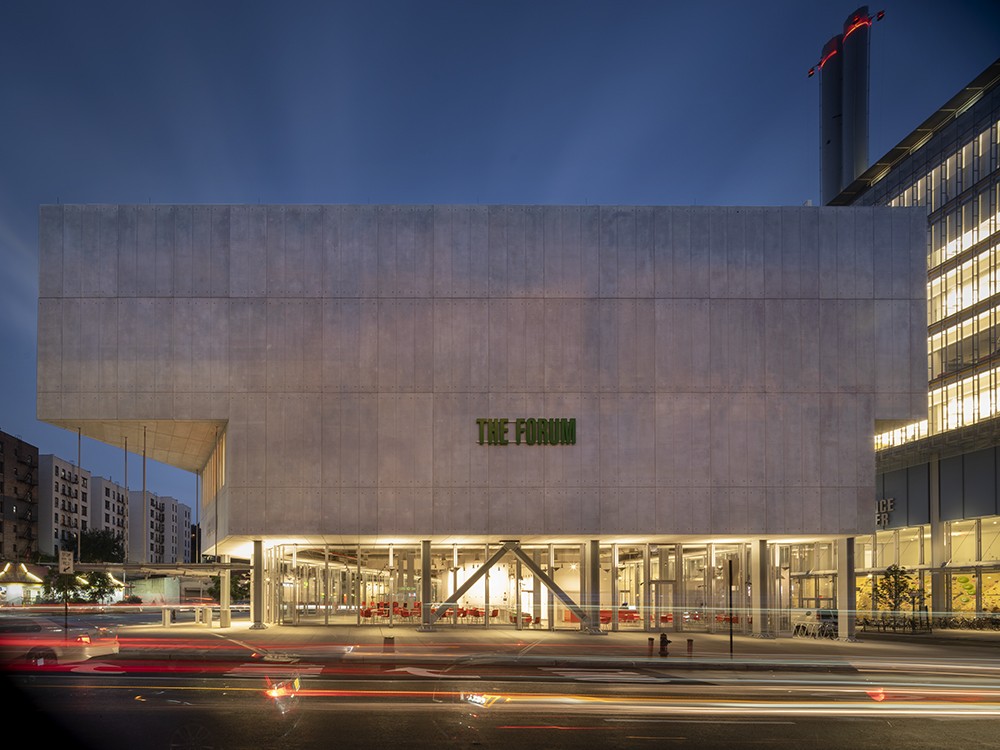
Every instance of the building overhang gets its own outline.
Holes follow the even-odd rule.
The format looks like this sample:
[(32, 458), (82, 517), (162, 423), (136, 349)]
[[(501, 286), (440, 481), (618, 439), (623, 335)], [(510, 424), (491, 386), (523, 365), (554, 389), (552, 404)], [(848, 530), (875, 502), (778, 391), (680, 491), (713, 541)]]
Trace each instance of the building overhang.
[(45, 419), (48, 423), (58, 426), (111, 446), (125, 448), (126, 440), (129, 452), (141, 454), (145, 448), (147, 458), (191, 472), (199, 472), (206, 464), (220, 434), (225, 430), (227, 420), (99, 420)]

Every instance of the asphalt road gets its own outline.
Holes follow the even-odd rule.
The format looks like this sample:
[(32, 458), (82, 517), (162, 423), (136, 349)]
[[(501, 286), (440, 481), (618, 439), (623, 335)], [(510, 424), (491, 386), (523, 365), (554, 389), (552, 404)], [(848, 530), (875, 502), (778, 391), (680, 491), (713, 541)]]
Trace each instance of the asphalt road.
[(498, 680), (473, 667), (420, 673), (400, 667), (335, 676), (306, 674), (292, 665), (233, 664), (228, 673), (208, 677), (171, 674), (148, 676), (88, 672), (15, 675), (10, 680), (22, 709), (44, 719), (31, 724), (45, 727), (46, 736), (86, 748), (253, 748), (492, 747), (567, 748), (586, 743), (612, 748), (669, 747), (887, 748), (994, 747), (1000, 720), (1000, 691), (990, 675), (971, 673), (940, 676), (936, 679), (895, 668), (854, 674), (704, 672), (679, 674), (666, 669), (532, 669)]
[[(4, 672), (5, 716), (32, 729), (33, 736), (74, 747), (133, 750), (169, 748), (429, 748), (452, 747), (579, 748), (581, 744), (612, 748), (653, 747), (726, 748), (888, 748), (995, 747), (1000, 723), (1000, 668), (991, 645), (961, 649), (963, 656), (932, 646), (891, 657), (892, 649), (858, 650), (858, 643), (837, 651), (852, 658), (833, 661), (758, 656), (752, 668), (723, 659), (636, 659), (630, 650), (616, 651), (613, 639), (592, 641), (586, 637), (546, 642), (543, 634), (496, 632), (485, 642), (480, 634), (473, 645), (491, 649), (485, 656), (446, 657), (461, 642), (462, 630), (426, 640), (428, 650), (388, 655), (371, 643), (359, 650), (331, 642), (332, 631), (297, 629), (269, 632), (270, 652), (240, 639), (250, 637), (244, 629), (223, 633), (197, 628), (155, 628), (157, 613), (114, 613), (99, 617), (101, 624), (122, 626), (120, 654), (79, 663), (25, 667)], [(397, 631), (402, 643), (414, 649), (422, 639), (414, 631)], [(807, 646), (822, 651), (828, 644), (785, 643), (782, 647)], [(594, 661), (595, 645), (609, 655)], [(566, 654), (555, 659), (545, 644)]]

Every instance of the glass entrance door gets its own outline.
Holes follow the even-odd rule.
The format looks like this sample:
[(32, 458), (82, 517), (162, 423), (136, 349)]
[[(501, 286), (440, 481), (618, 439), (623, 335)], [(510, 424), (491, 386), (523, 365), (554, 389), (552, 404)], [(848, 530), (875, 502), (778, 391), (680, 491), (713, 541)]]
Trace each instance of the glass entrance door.
[(675, 621), (674, 600), (674, 582), (670, 580), (652, 580), (651, 585), (651, 595), (649, 619), (649, 624), (653, 630), (662, 629), (672, 629)]

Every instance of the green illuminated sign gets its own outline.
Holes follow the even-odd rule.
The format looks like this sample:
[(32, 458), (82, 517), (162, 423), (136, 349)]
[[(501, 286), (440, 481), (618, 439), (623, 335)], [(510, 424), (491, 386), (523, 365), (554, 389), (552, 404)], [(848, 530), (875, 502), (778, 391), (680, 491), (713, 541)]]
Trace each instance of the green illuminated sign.
[(507, 419), (477, 418), (478, 434), (478, 444), (483, 445), (507, 445), (512, 443), (516, 445), (576, 445), (576, 418), (519, 418), (512, 420)]

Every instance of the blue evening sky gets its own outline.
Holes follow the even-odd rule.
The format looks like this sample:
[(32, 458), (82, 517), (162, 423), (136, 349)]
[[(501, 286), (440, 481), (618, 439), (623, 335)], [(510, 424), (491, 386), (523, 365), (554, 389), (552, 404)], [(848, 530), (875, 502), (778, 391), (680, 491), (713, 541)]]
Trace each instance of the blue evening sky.
[[(0, 429), (75, 462), (77, 436), (35, 420), (38, 206), (49, 203), (429, 203), (793, 205), (819, 201), (819, 79), (806, 77), (824, 45), (857, 6), (849, 1), (592, 2), (459, 0), (316, 2), (2, 0), (0, 14)], [(1000, 2), (887, 2), (871, 38), (871, 158), (882, 155), (1000, 55)], [(151, 463), (148, 487), (194, 505), (194, 475)], [(123, 482), (123, 452), (84, 438), (83, 465), (98, 474)], [(132, 489), (142, 468), (134, 455), (128, 469)]]

